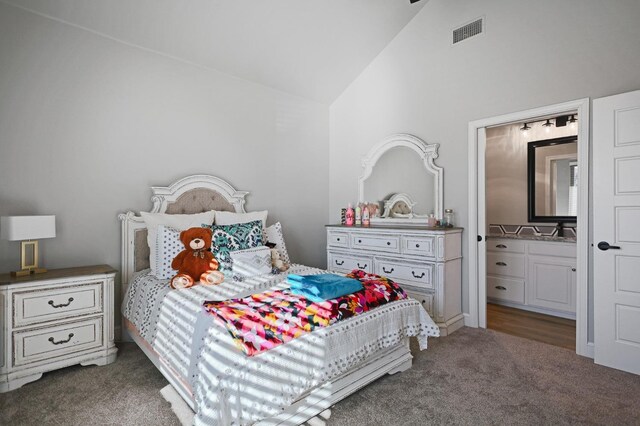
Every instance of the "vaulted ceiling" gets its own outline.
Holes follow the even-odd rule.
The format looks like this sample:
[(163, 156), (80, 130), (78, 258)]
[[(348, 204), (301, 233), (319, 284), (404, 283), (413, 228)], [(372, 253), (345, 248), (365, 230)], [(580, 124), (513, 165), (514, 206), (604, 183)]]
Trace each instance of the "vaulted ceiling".
[(324, 103), (330, 103), (348, 86), (424, 5), (426, 1), (410, 4), (408, 0), (131, 0), (4, 0), (20, 7), (134, 45), (159, 52), (244, 79)]

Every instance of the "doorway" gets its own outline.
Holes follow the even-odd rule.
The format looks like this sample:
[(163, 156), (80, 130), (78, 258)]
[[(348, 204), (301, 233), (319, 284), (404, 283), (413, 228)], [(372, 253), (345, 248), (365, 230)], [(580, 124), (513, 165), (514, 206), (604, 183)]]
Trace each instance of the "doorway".
[[(588, 210), (589, 142), (589, 99), (578, 100), (471, 122), (469, 126), (469, 248), (469, 315), (465, 325), (487, 328), (487, 302), (499, 302), (499, 314), (490, 304), (490, 313), (505, 316), (508, 308), (520, 309), (514, 313), (523, 315), (525, 323), (538, 314), (571, 320), (575, 319), (575, 349), (578, 354), (593, 357), (593, 345), (588, 342), (588, 256), (589, 214)], [(488, 137), (492, 137), (492, 129), (507, 128), (511, 132), (530, 132), (530, 140), (534, 141), (533, 122), (546, 134), (543, 124), (552, 123), (559, 117), (563, 120), (572, 115), (579, 117), (575, 133), (577, 140), (577, 162), (580, 166), (580, 174), (585, 177), (575, 189), (577, 193), (576, 204), (572, 207), (577, 215), (576, 225), (530, 221), (528, 214), (524, 223), (494, 223), (488, 219), (488, 211), (487, 177), (491, 175), (487, 168), (486, 158)], [(561, 229), (569, 234), (575, 235), (574, 258), (561, 246), (549, 246), (533, 237), (555, 236)], [(551, 274), (559, 274), (564, 277), (560, 287), (552, 288), (547, 285)], [(527, 233), (531, 238), (524, 242), (519, 237)], [(575, 313), (571, 314), (570, 303), (574, 304)], [(569, 165), (575, 166), (575, 162), (565, 161)]]

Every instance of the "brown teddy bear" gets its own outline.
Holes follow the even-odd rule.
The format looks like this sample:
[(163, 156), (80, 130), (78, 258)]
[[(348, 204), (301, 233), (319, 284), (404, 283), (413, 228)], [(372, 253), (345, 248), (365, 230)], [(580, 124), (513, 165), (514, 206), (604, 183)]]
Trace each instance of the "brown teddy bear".
[(210, 250), (212, 242), (212, 230), (208, 228), (203, 228), (195, 227), (180, 232), (180, 239), (186, 248), (173, 259), (171, 266), (178, 271), (176, 276), (171, 279), (170, 286), (175, 289), (187, 288), (192, 286), (199, 281), (203, 284), (207, 285), (218, 284), (224, 280), (224, 276), (221, 272), (217, 270), (219, 265)]

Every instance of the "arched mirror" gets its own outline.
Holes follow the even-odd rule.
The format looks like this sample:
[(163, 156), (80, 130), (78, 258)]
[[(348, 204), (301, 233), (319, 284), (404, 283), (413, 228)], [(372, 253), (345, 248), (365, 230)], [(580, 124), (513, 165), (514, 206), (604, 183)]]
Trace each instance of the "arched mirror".
[(443, 218), (443, 170), (433, 162), (438, 156), (438, 144), (429, 144), (414, 136), (406, 134), (397, 134), (387, 138), (375, 146), (363, 160), (363, 173), (359, 180), (359, 202), (379, 203), (382, 218), (376, 218), (373, 222), (425, 224), (428, 216), (432, 213), (438, 218)]

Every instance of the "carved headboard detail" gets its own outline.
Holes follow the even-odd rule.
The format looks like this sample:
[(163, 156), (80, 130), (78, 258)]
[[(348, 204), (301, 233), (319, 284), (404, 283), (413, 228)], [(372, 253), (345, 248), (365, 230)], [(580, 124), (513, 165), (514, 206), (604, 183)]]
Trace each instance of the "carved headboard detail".
[[(227, 182), (217, 177), (208, 175), (193, 175), (181, 179), (167, 187), (152, 187), (152, 198), (153, 206), (149, 213), (186, 214), (198, 213), (211, 210), (244, 212), (245, 197), (249, 193), (245, 191), (237, 191)], [(118, 216), (122, 223), (122, 282), (123, 294), (132, 275), (137, 272), (149, 267), (149, 248), (147, 242), (147, 230), (141, 217), (131, 210)]]

